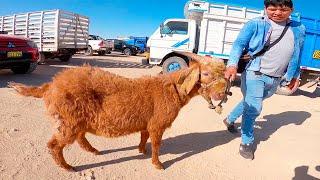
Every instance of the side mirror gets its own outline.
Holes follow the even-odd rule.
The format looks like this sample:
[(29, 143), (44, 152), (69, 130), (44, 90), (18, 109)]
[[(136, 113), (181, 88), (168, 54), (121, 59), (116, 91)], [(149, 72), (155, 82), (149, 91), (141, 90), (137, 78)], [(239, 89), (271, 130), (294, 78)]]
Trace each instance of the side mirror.
[(161, 39), (163, 37), (164, 25), (162, 22), (160, 25), (160, 31)]
[(163, 25), (161, 26), (160, 27), (160, 33), (161, 35), (166, 34), (172, 34), (172, 30), (166, 25), (161, 24)]

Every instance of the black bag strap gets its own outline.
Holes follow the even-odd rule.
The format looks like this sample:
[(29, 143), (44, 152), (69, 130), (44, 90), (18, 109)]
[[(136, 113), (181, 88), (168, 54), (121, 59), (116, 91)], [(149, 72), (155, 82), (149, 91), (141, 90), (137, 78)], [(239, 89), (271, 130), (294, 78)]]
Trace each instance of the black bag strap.
[[(290, 23), (287, 23), (281, 34), (279, 38), (272, 43), (270, 44), (266, 43), (264, 47), (263, 46), (262, 50), (252, 56), (252, 60), (253, 59), (257, 57), (260, 56), (270, 49), (272, 47), (278, 43), (283, 37), (287, 31), (289, 27)], [(270, 39), (270, 36), (269, 37)]]

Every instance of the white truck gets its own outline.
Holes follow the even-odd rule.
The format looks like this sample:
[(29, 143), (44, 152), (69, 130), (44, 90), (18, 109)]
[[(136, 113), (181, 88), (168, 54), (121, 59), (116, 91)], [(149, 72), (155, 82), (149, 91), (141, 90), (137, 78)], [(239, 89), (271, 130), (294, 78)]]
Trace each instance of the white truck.
[(40, 53), (39, 61), (43, 61), (48, 58), (58, 58), (62, 61), (68, 61), (71, 57), (74, 54), (78, 51), (87, 49), (88, 42), (89, 22), (89, 18), (75, 13), (59, 10), (48, 10), (46, 11), (40, 11), (17, 14), (12, 15), (8, 16), (0, 16), (0, 31), (4, 31), (8, 33), (8, 34), (26, 37), (32, 40), (36, 43)]
[(92, 56), (94, 52), (98, 53), (98, 55), (102, 56), (106, 54), (110, 54), (113, 47), (113, 43), (111, 46), (109, 42), (105, 40), (101, 37), (96, 35), (89, 35), (88, 47), (86, 51), (85, 50), (85, 55), (90, 56)]
[(200, 55), (213, 56), (224, 59), (228, 59), (232, 45), (245, 22), (252, 18), (264, 15), (264, 10), (249, 9), (244, 7), (236, 7), (211, 3), (204, 1), (195, 1), (197, 0), (187, 2), (184, 9), (184, 12), (186, 19), (168, 19), (164, 21), (156, 31), (152, 34), (147, 43), (150, 52), (149, 57), (149, 64), (162, 65), (164, 73), (174, 71), (187, 66), (188, 62), (188, 58), (173, 52), (175, 51), (186, 51), (196, 53)]

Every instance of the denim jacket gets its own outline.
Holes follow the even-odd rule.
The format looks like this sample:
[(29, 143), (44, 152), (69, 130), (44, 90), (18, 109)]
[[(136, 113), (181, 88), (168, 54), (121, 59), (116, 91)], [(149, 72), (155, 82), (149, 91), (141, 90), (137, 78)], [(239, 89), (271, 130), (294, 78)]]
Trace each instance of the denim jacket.
[[(243, 50), (246, 49), (251, 56), (259, 52), (263, 48), (271, 33), (272, 29), (271, 25), (269, 21), (271, 21), (266, 17), (259, 17), (251, 20), (246, 23), (240, 32), (232, 47), (229, 58), (227, 66), (237, 66), (238, 62)], [(291, 21), (290, 25), (289, 25), (294, 35), (294, 52), (290, 61), (287, 68), (286, 73), (284, 76), (287, 81), (291, 81), (293, 78), (297, 78), (300, 74), (300, 52), (302, 48), (304, 40), (305, 34), (305, 27), (299, 22), (295, 21)], [(260, 70), (261, 57), (257, 57), (250, 61), (246, 67), (247, 70), (258, 71)]]

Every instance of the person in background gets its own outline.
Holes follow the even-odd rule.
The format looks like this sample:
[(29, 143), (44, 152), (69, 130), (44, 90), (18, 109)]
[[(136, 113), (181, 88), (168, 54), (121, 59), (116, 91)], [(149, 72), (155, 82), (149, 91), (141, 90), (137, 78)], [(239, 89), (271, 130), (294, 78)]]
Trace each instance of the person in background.
[[(305, 27), (299, 22), (291, 20), (290, 16), (293, 10), (293, 2), (290, 0), (264, 0), (264, 4), (266, 15), (263, 17), (255, 18), (247, 22), (242, 29), (233, 45), (227, 65), (225, 77), (233, 82), (237, 73), (238, 63), (244, 51), (248, 53), (245, 55), (251, 58), (241, 75), (241, 90), (244, 98), (238, 104), (223, 121), (229, 132), (234, 133), (238, 132), (237, 128), (234, 123), (242, 115), (241, 132), (241, 142), (239, 150), (240, 155), (247, 159), (254, 159), (254, 125), (256, 118), (261, 114), (263, 100), (274, 94), (280, 82), (288, 85), (298, 78), (300, 73), (300, 61), (299, 56), (303, 45), (305, 33)], [(265, 51), (263, 54), (257, 55), (261, 50), (276, 41), (280, 39), (277, 43)], [(284, 29), (288, 26), (287, 30)]]

